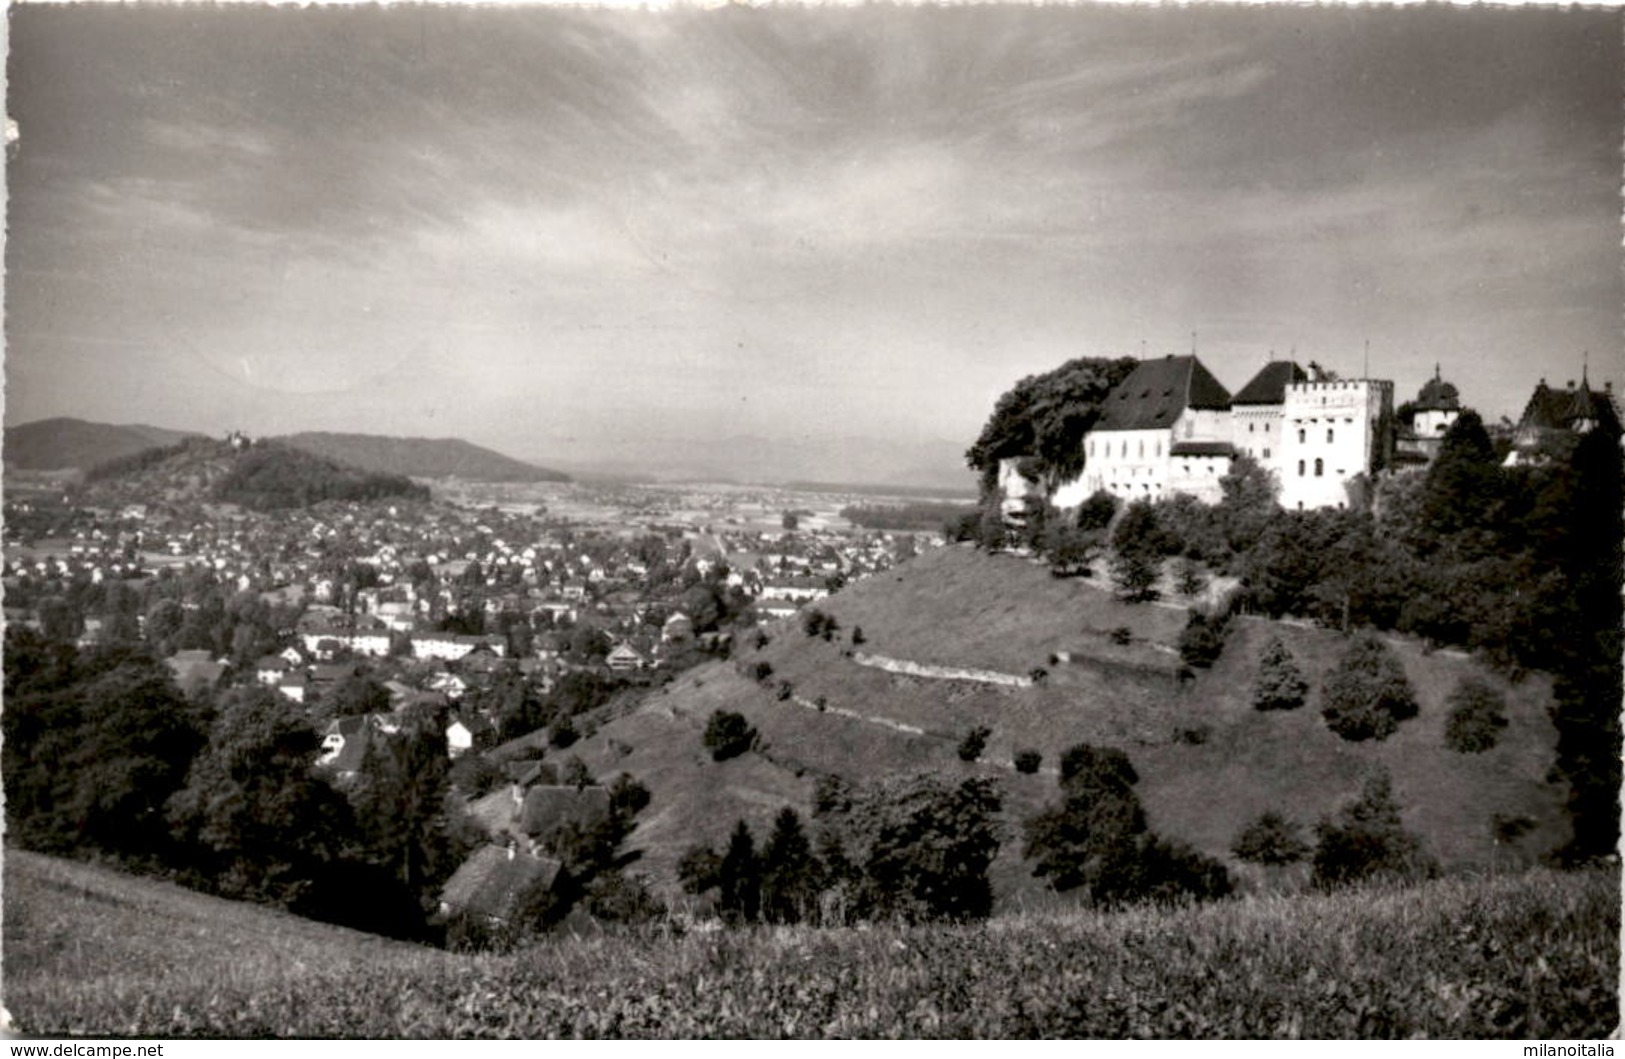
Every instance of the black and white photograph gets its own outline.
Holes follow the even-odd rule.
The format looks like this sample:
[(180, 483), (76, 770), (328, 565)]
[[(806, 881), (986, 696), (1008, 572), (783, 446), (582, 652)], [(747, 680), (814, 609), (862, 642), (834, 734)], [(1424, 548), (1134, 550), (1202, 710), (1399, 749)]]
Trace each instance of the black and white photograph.
[(1624, 307), (1625, 9), (1615, 6), (952, 3), (208, 4), (11, 2), (6, 8), (0, 1030), (13, 1039), (125, 1041), (139, 1058), (191, 1039), (1246, 1039), (1503, 1041), (1499, 1056), (1613, 1056), (1620, 1027)]

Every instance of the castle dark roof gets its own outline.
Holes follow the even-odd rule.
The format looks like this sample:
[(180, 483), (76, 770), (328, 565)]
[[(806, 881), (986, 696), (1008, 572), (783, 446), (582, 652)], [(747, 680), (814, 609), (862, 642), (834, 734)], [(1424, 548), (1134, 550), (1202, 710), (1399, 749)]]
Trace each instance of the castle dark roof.
[(1459, 411), (1461, 407), (1457, 388), (1452, 384), (1441, 379), (1437, 364), (1435, 376), (1423, 385), (1413, 406), (1418, 411)]
[(1293, 361), (1270, 362), (1254, 376), (1232, 399), (1232, 405), (1278, 405), (1284, 403), (1285, 390), (1289, 384), (1307, 382), (1308, 374)]
[(1147, 430), (1171, 427), (1186, 408), (1227, 410), (1232, 402), (1229, 393), (1195, 356), (1171, 356), (1163, 359), (1142, 361), (1106, 398), (1094, 430)]

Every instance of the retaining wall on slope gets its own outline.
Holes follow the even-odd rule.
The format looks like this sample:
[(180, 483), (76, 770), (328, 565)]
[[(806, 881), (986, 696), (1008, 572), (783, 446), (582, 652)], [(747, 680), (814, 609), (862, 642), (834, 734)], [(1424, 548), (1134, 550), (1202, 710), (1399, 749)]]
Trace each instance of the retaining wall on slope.
[(857, 664), (897, 674), (933, 679), (966, 681), (1012, 687), (1030, 687), (1033, 683), (1031, 677), (972, 668), (938, 666), (855, 651), (850, 658)]

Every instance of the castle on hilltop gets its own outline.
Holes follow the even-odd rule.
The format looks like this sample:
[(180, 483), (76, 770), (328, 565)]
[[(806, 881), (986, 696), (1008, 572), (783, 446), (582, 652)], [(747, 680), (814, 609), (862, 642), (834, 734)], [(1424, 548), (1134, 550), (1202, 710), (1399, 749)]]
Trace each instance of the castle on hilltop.
[[(1240, 453), (1249, 456), (1276, 476), (1282, 508), (1300, 510), (1353, 505), (1359, 485), (1392, 465), (1394, 457), (1393, 384), (1390, 380), (1342, 379), (1312, 363), (1305, 369), (1290, 361), (1270, 362), (1233, 396), (1194, 355), (1142, 361), (1104, 400), (1098, 419), (1083, 440), (1085, 466), (1080, 476), (1059, 486), (1050, 499), (1055, 506), (1070, 509), (1100, 490), (1126, 501), (1184, 494), (1212, 504), (1222, 497), (1220, 482)], [(1002, 461), (999, 480), (1007, 505), (1020, 502), (1030, 486), (1020, 476), (1020, 460)]]

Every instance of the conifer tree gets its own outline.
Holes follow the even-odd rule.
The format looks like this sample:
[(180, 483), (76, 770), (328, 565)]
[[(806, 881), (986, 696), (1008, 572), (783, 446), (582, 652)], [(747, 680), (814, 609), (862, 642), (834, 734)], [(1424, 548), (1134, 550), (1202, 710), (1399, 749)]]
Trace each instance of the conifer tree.
[(1254, 708), (1261, 710), (1280, 710), (1297, 708), (1303, 704), (1308, 689), (1307, 684), (1290, 651), (1279, 637), (1272, 637), (1262, 653), (1253, 698)]

